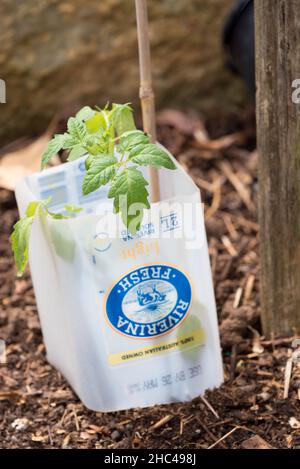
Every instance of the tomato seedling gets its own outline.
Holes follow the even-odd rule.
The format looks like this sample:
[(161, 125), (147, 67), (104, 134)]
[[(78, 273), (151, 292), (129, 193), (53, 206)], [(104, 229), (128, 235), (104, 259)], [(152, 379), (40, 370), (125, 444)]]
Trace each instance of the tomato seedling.
[[(143, 217), (144, 210), (150, 208), (149, 200), (148, 183), (139, 167), (146, 166), (175, 170), (176, 166), (168, 154), (162, 147), (150, 142), (150, 136), (136, 128), (131, 107), (127, 104), (113, 104), (110, 109), (107, 105), (104, 109), (97, 108), (93, 109), (87, 106), (80, 110), (76, 115), (68, 120), (66, 133), (55, 135), (48, 145), (42, 157), (41, 167), (43, 170), (54, 155), (65, 149), (68, 153), (68, 161), (73, 161), (86, 155), (85, 163), (86, 171), (82, 186), (83, 195), (87, 195), (108, 184), (108, 198), (113, 199), (114, 214), (120, 213), (124, 224), (134, 234), (140, 227)], [(33, 221), (36, 216), (50, 216), (58, 219), (69, 218), (58, 213), (51, 212), (46, 208), (50, 201), (34, 201), (29, 204), (25, 217), (21, 219), (15, 224), (11, 238), (18, 274), (22, 274), (27, 264), (30, 234)], [(71, 214), (81, 209), (66, 204), (65, 210)]]

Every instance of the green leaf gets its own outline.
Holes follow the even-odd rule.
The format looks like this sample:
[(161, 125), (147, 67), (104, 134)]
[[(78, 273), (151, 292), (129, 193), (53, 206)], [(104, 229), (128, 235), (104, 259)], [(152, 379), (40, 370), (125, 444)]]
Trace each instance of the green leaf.
[(33, 217), (36, 213), (36, 212), (41, 205), (41, 202), (39, 201), (33, 201), (29, 203), (26, 210), (26, 216), (29, 217)]
[(97, 155), (106, 154), (107, 154), (107, 147), (108, 145), (101, 142), (102, 143), (98, 144), (95, 143), (87, 147), (87, 152), (93, 157)]
[(71, 117), (68, 121), (68, 131), (71, 136), (78, 142), (76, 143), (81, 143), (84, 139), (86, 137), (87, 133), (85, 126), (81, 121), (75, 118)]
[[(143, 209), (149, 208), (147, 183), (137, 166), (145, 166), (162, 167), (174, 170), (176, 167), (168, 153), (158, 146), (150, 143), (150, 137), (142, 131), (136, 129), (133, 117), (133, 111), (129, 104), (126, 104), (113, 104), (110, 109), (108, 104), (104, 109), (97, 108), (94, 110), (87, 105), (77, 113), (75, 118), (71, 117), (68, 121), (68, 132), (60, 136), (56, 135), (49, 145), (43, 159), (43, 167), (51, 157), (61, 149), (70, 150), (68, 160), (72, 161), (82, 156), (87, 155), (85, 159), (86, 172), (83, 182), (82, 189), (84, 196), (96, 190), (102, 185), (111, 184), (109, 194), (114, 200), (114, 209), (116, 213), (120, 212), (125, 224), (131, 232), (136, 231), (140, 225), (143, 215)], [(40, 211), (37, 203), (28, 208), (28, 214), (34, 217), (36, 212), (45, 213), (56, 219), (68, 218), (60, 214), (51, 213), (41, 201)], [(115, 157), (116, 151), (121, 154), (120, 161)], [(134, 204), (140, 204), (135, 211)]]
[(31, 229), (34, 218), (33, 216), (21, 219), (14, 225), (13, 233), (10, 238), (11, 239), (12, 247), (16, 264), (17, 265), (18, 275), (22, 275), (26, 266), (28, 261), (29, 247), (29, 242)]
[(79, 144), (77, 138), (75, 138), (67, 133), (65, 133), (64, 136), (64, 140), (63, 149), (70, 149)]
[(132, 149), (129, 154), (129, 157), (131, 161), (139, 165), (144, 166), (163, 167), (169, 169), (176, 169), (176, 166), (166, 151), (159, 147), (155, 144), (148, 144), (143, 147), (141, 146)]
[(12, 247), (18, 271), (18, 275), (22, 275), (27, 264), (28, 260), (29, 241), (30, 237), (31, 229), (32, 224), (35, 218), (39, 214), (48, 214), (53, 217), (60, 214), (53, 214), (48, 211), (47, 207), (51, 201), (51, 197), (47, 197), (49, 198), (39, 201), (31, 201), (28, 205), (25, 214), (27, 215), (21, 219), (14, 225), (13, 232), (10, 238), (11, 239)]
[(81, 109), (81, 110), (77, 112), (76, 117), (76, 119), (82, 122), (86, 122), (88, 120), (92, 118), (95, 113), (95, 112), (91, 107), (87, 106), (86, 106)]
[(42, 170), (51, 159), (54, 156), (63, 148), (64, 142), (64, 135), (55, 135), (53, 139), (49, 142), (45, 151), (42, 156), (41, 166)]
[(90, 167), (93, 160), (94, 160), (95, 156), (90, 154), (85, 160), (85, 168), (87, 171)]
[(100, 130), (106, 130), (107, 128), (107, 123), (105, 117), (104, 112), (96, 112), (93, 117), (86, 121), (86, 127), (88, 131), (88, 132), (92, 133), (92, 134), (97, 132)]
[(80, 213), (82, 210), (82, 208), (74, 205), (69, 204), (65, 204), (64, 206), (65, 210), (71, 213)]
[(80, 145), (77, 145), (73, 147), (68, 156), (67, 160), (69, 161), (73, 161), (79, 158), (87, 153), (87, 151), (84, 147)]
[(82, 189), (84, 196), (96, 190), (101, 186), (106, 184), (114, 177), (116, 173), (118, 160), (113, 156), (106, 155), (98, 158), (93, 158), (90, 163), (89, 167), (84, 178), (83, 183)]
[(115, 213), (121, 212), (121, 217), (126, 227), (134, 234), (140, 227), (143, 216), (143, 211), (150, 207), (148, 200), (149, 193), (146, 188), (148, 184), (141, 171), (134, 167), (129, 167), (118, 173), (112, 182), (108, 195), (108, 197), (114, 199), (114, 209)]
[(46, 199), (45, 199), (38, 201), (31, 201), (28, 205), (25, 213), (27, 217), (32, 217), (36, 215), (38, 210), (38, 209), (42, 208), (43, 209), (47, 209), (47, 207), (50, 203), (52, 199), (52, 197), (50, 196)]
[(133, 116), (133, 111), (131, 107), (130, 107), (128, 103), (122, 105), (113, 103), (112, 108), (112, 123), (118, 136), (122, 135), (125, 132), (136, 129), (136, 128)]
[(47, 214), (48, 215), (52, 218), (58, 220), (67, 219), (71, 218), (70, 217), (62, 215), (61, 213), (57, 213), (48, 211)]
[(118, 149), (121, 153), (135, 149), (137, 146), (149, 144), (149, 136), (143, 132), (139, 130), (135, 130), (133, 131), (129, 131), (124, 133), (120, 138)]

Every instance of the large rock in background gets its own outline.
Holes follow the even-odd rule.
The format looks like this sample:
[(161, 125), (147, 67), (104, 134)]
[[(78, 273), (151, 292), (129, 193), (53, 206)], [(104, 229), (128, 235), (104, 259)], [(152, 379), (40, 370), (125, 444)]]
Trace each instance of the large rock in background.
[[(1, 0), (0, 7), (1, 26), (0, 31), (0, 78), (6, 80), (7, 92), (7, 104), (0, 104), (0, 143), (2, 144), (19, 136), (43, 131), (53, 116), (70, 106), (88, 103), (102, 105), (107, 101), (138, 103), (138, 63), (134, 0), (27, 0), (23, 2), (16, 0)], [(158, 107), (168, 106), (187, 108), (191, 106), (203, 110), (227, 110), (240, 104), (243, 97), (242, 86), (225, 68), (221, 43), (221, 33), (225, 18), (235, 0), (148, 0), (151, 25), (151, 38), (155, 89)]]

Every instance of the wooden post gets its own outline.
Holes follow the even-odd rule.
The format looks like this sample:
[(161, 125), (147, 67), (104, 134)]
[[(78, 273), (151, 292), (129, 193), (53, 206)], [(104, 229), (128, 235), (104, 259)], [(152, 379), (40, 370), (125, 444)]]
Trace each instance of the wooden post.
[[(147, 0), (135, 0), (136, 9), (137, 25), (140, 69), (140, 95), (142, 111), (144, 131), (151, 135), (151, 142), (156, 142), (155, 106), (155, 99), (152, 86), (151, 61), (148, 28)], [(160, 198), (158, 173), (156, 169), (150, 167), (150, 176), (151, 198), (152, 202), (157, 202)]]
[(300, 332), (300, 105), (292, 102), (292, 82), (300, 76), (300, 15), (299, 0), (255, 0), (256, 58), (257, 102), (257, 119), (259, 158), (259, 204), (261, 263), (262, 313), (263, 330), (266, 335), (274, 334), (291, 334)]

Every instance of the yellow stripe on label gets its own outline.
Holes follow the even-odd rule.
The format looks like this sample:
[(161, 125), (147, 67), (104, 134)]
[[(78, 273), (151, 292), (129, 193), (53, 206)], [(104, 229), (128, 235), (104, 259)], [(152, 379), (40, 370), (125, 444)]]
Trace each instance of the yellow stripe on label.
[(132, 350), (125, 352), (117, 353), (109, 355), (108, 359), (109, 365), (114, 365), (122, 363), (126, 363), (137, 360), (145, 359), (160, 355), (167, 352), (175, 350), (180, 350), (181, 352), (204, 344), (205, 338), (205, 334), (203, 329), (200, 329), (191, 333), (180, 336), (167, 341), (162, 342), (155, 345), (150, 345), (145, 347)]

